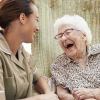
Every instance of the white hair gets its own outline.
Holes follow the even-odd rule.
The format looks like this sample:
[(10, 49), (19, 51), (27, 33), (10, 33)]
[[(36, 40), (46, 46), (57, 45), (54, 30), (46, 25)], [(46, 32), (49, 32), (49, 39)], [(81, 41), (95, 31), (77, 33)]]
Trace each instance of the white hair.
[(69, 24), (74, 26), (84, 34), (86, 35), (87, 40), (86, 41), (86, 45), (87, 45), (91, 44), (92, 38), (91, 32), (86, 21), (81, 17), (78, 15), (72, 15), (74, 16), (69, 15), (65, 15), (61, 18), (59, 18), (55, 21), (54, 28), (55, 33), (58, 34), (58, 30), (61, 26), (65, 24), (65, 25)]

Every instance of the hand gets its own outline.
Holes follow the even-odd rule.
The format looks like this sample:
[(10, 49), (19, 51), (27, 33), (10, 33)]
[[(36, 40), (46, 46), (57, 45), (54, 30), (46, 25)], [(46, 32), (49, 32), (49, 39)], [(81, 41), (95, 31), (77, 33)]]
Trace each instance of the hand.
[(75, 88), (72, 92), (72, 94), (76, 100), (88, 99), (92, 100), (89, 98), (94, 98), (93, 91), (93, 89), (80, 88), (76, 89)]
[(42, 94), (41, 96), (41, 100), (59, 100), (57, 95), (53, 92), (51, 92), (47, 94)]
[(60, 99), (61, 100), (74, 100), (74, 98), (72, 94), (68, 93), (67, 89), (62, 87), (59, 85), (57, 87), (57, 94)]

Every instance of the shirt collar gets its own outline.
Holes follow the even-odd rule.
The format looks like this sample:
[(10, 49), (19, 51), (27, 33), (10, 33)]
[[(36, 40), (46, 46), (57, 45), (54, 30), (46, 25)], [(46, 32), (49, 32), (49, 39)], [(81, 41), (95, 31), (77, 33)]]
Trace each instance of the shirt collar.
[(63, 54), (59, 55), (56, 59), (56, 63), (58, 64), (59, 62), (62, 66), (66, 65), (72, 61), (72, 59), (67, 56), (65, 52)]
[[(2, 34), (0, 30), (0, 50), (9, 55), (13, 54), (12, 53), (12, 51), (11, 51), (9, 46), (6, 40)], [(30, 56), (24, 49), (23, 45), (21, 44), (18, 50), (18, 52), (22, 53), (23, 55), (27, 60), (29, 63)]]
[(20, 46), (24, 59), (25, 58), (27, 61), (28, 63), (30, 60), (31, 55), (25, 50), (23, 45)]
[(87, 48), (87, 53), (88, 55), (87, 54), (88, 57), (92, 55), (94, 55), (100, 53), (100, 44), (96, 44), (98, 45), (88, 45)]
[[(13, 54), (12, 53), (12, 51), (11, 51), (9, 46), (6, 40), (1, 32), (1, 29), (0, 32), (0, 50), (9, 55)], [(21, 44), (18, 50), (18, 52), (22, 53), (23, 46)]]
[(0, 30), (0, 50), (9, 55), (11, 55), (11, 53), (12, 53), (8, 44), (6, 40), (2, 34)]
[[(91, 55), (95, 55), (95, 54), (100, 53), (100, 44), (97, 45), (89, 45), (86, 47), (86, 50), (87, 50), (87, 57), (91, 56)], [(61, 65), (67, 65), (69, 63), (73, 62), (73, 60), (67, 56), (65, 52), (59, 56), (57, 57), (57, 61), (60, 61)], [(60, 60), (61, 60), (61, 61)]]

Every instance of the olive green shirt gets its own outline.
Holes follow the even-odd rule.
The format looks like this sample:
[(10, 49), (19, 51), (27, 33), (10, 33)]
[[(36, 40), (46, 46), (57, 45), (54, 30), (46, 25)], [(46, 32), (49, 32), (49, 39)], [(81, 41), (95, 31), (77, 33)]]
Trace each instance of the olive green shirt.
[(11, 51), (7, 42), (2, 34), (0, 32), (0, 100), (12, 100), (24, 98), (32, 96), (32, 82), (33, 82), (37, 81), (40, 77), (41, 75), (37, 69), (38, 68), (34, 66), (34, 64), (32, 56), (30, 55), (25, 51), (23, 46), (22, 45), (19, 47), (18, 54), (18, 60), (15, 56)]

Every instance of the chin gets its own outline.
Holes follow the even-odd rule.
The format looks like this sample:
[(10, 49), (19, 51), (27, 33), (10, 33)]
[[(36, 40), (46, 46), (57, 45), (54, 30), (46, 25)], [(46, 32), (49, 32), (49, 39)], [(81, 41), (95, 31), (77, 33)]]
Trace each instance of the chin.
[(75, 57), (76, 53), (68, 53), (70, 54), (66, 53), (67, 56), (71, 58)]
[(32, 40), (28, 41), (25, 43), (32, 43), (34, 41)]
[(34, 38), (31, 38), (29, 41), (29, 43), (32, 43), (34, 40)]
[(30, 43), (35, 42), (33, 40), (28, 43)]

